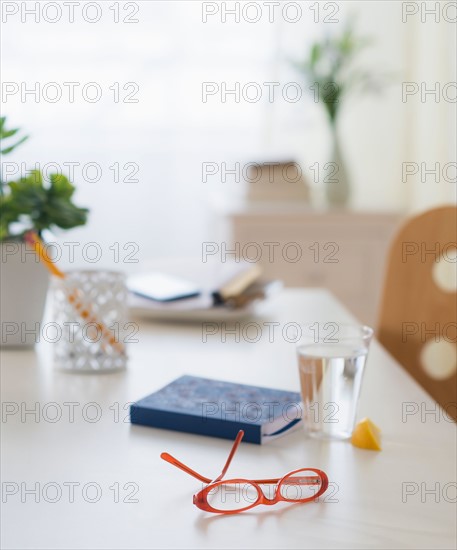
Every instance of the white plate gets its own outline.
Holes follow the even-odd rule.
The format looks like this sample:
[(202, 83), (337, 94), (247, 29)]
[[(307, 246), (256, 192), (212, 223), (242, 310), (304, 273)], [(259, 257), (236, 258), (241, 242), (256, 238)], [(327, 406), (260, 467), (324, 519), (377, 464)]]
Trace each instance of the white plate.
[(159, 308), (155, 309), (138, 307), (129, 301), (129, 305), (130, 315), (144, 319), (159, 320), (192, 321), (198, 322), (211, 321), (221, 321), (238, 320), (263, 315), (269, 305), (269, 299), (253, 303), (244, 308), (232, 309), (224, 307), (215, 307), (203, 309), (192, 309), (184, 310)]
[[(236, 265), (229, 266), (230, 262), (222, 262), (211, 259), (206, 263), (202, 263), (201, 258), (174, 258), (147, 262), (143, 262), (141, 272), (156, 271), (183, 278), (192, 282), (202, 290), (201, 296), (190, 298), (173, 302), (163, 303), (155, 301), (130, 293), (128, 303), (131, 315), (140, 318), (155, 320), (195, 321), (199, 322), (206, 321), (216, 321), (237, 320), (262, 315), (269, 307), (269, 298), (262, 300), (255, 301), (243, 308), (231, 309), (223, 306), (213, 307), (212, 293), (214, 285), (219, 279), (224, 278), (224, 273), (232, 271)], [(270, 295), (276, 295), (283, 285), (279, 282), (271, 287)], [(137, 273), (132, 273), (133, 278)]]

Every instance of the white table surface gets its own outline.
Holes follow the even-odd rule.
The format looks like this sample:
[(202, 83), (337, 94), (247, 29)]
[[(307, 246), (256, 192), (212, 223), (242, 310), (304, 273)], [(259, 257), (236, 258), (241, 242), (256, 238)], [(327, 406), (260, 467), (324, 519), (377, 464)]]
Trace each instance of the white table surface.
[[(130, 360), (127, 372), (108, 375), (72, 375), (53, 370), (49, 344), (40, 344), (35, 351), (3, 351), (1, 357), (2, 401), (17, 403), (20, 410), (39, 404), (39, 416), (2, 415), (1, 431), (2, 453), (2, 548), (78, 549), (181, 548), (456, 548), (456, 426), (443, 416), (413, 414), (402, 422), (403, 402), (415, 402), (420, 408), (436, 409), (433, 401), (376, 342), (372, 344), (365, 375), (358, 417), (369, 416), (383, 431), (383, 451), (379, 453), (356, 449), (347, 442), (324, 442), (306, 439), (301, 430), (265, 445), (241, 444), (229, 473), (232, 477), (278, 477), (293, 469), (308, 466), (325, 470), (333, 484), (333, 494), (323, 501), (301, 505), (260, 506), (246, 513), (232, 516), (213, 515), (200, 511), (192, 503), (192, 496), (199, 488), (199, 482), (158, 458), (166, 450), (207, 476), (218, 474), (230, 447), (230, 441), (130, 425), (125, 419), (124, 405), (156, 390), (184, 373), (298, 391), (298, 377), (293, 345), (278, 337), (270, 344), (267, 333), (256, 343), (211, 337), (203, 344), (200, 326), (147, 323), (140, 324), (139, 342), (130, 346)], [(321, 290), (287, 290), (272, 303), (270, 315), (256, 321), (274, 320), (280, 322), (351, 321), (351, 317), (331, 295)], [(35, 501), (20, 484), (43, 491), (48, 482), (46, 500)], [(97, 423), (87, 421), (97, 411), (87, 403), (97, 402), (103, 415)], [(50, 423), (57, 410), (48, 403), (58, 403), (63, 418)], [(74, 421), (70, 422), (69, 407), (63, 403), (76, 401)], [(122, 502), (138, 486), (135, 503)], [(61, 500), (52, 504), (56, 486), (62, 489)], [(418, 492), (405, 498), (405, 482), (410, 490), (417, 486)], [(102, 494), (98, 502), (89, 502), (98, 487)], [(74, 502), (70, 502), (70, 483), (75, 481)], [(120, 502), (115, 502), (116, 482), (120, 490)], [(120, 408), (120, 421), (115, 421), (116, 402)], [(17, 486), (17, 494), (4, 494)], [(439, 489), (435, 495), (425, 489)]]

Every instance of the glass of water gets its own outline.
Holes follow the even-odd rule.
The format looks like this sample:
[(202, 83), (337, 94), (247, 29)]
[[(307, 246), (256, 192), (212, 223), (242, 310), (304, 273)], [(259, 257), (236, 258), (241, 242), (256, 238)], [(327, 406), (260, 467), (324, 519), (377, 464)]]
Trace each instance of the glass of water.
[(327, 439), (345, 439), (350, 438), (354, 427), (363, 374), (373, 330), (369, 327), (331, 322), (317, 323), (300, 327), (300, 332), (297, 336), (297, 351), (302, 400), (304, 428), (309, 436)]

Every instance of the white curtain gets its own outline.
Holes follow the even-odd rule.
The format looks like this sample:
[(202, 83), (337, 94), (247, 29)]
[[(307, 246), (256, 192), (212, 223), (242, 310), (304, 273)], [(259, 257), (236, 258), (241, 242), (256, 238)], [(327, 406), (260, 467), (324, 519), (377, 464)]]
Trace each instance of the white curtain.
[[(415, 91), (416, 85), (419, 89), (416, 94), (408, 99), (407, 123), (408, 135), (405, 150), (405, 158), (422, 165), (417, 175), (409, 178), (406, 198), (409, 207), (414, 210), (422, 210), (445, 203), (456, 203), (457, 151), (456, 130), (457, 114), (456, 51), (456, 17), (457, 9), (450, 3), (427, 2), (428, 15), (422, 5), (422, 12), (411, 18), (412, 23), (407, 26), (407, 38), (406, 43), (408, 64), (407, 81), (416, 83), (409, 89)], [(432, 11), (439, 5), (436, 15)], [(442, 10), (448, 5), (447, 11)], [(437, 174), (432, 173), (437, 169)]]
[[(392, 75), (384, 94), (351, 98), (342, 112), (342, 130), (346, 157), (354, 191), (354, 209), (412, 211), (455, 199), (455, 184), (416, 177), (402, 183), (402, 164), (409, 161), (444, 165), (455, 160), (455, 102), (421, 103), (418, 94), (402, 103), (402, 82), (411, 81), (443, 84), (455, 80), (455, 27), (447, 22), (421, 24), (420, 15), (406, 23), (402, 22), (402, 2), (336, 2), (338, 22), (314, 21), (315, 2), (301, 2), (303, 17), (293, 24), (278, 16), (272, 24), (265, 16), (258, 23), (213, 17), (202, 22), (202, 2), (169, 1), (139, 1), (138, 24), (114, 23), (108, 2), (99, 2), (105, 12), (99, 23), (91, 25), (77, 16), (75, 22), (35, 23), (30, 16), (24, 24), (17, 14), (2, 25), (2, 80), (30, 88), (35, 83), (79, 81), (80, 85), (96, 81), (103, 89), (103, 98), (94, 104), (83, 101), (22, 101), (19, 94), (2, 99), (2, 114), (7, 115), (11, 126), (22, 126), (32, 138), (6, 160), (33, 166), (37, 163), (79, 163), (74, 172), (78, 203), (91, 208), (89, 225), (55, 239), (88, 242), (96, 240), (102, 244), (107, 266), (112, 260), (110, 245), (137, 242), (140, 260), (168, 255), (199, 255), (202, 241), (214, 239), (211, 197), (215, 192), (229, 199), (243, 187), (233, 176), (202, 181), (202, 162), (213, 162), (233, 169), (234, 164), (296, 157), (311, 180), (310, 165), (328, 161), (328, 131), (322, 105), (314, 103), (309, 92), (297, 103), (284, 101), (278, 93), (274, 102), (268, 101), (263, 82), (280, 82), (280, 89), (289, 82), (298, 82), (308, 90), (290, 61), (302, 59), (313, 39), (342, 26), (349, 13), (357, 15), (357, 32), (373, 38), (373, 45), (362, 54), (359, 65)], [(264, 93), (260, 102), (221, 100), (220, 92), (202, 101), (202, 82), (216, 82), (219, 87), (254, 82), (261, 83)], [(137, 85), (139, 103), (113, 102), (116, 82), (122, 95), (136, 90), (122, 87), (131, 81)], [(102, 168), (101, 179), (92, 182), (81, 170), (92, 162)], [(16, 2), (33, 8), (35, 2)]]

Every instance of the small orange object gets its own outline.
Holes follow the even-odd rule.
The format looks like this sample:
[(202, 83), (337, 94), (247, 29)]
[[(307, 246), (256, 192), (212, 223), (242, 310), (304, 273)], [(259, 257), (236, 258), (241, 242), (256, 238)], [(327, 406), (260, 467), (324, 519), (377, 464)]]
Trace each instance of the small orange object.
[(380, 451), (381, 449), (381, 431), (370, 419), (364, 418), (356, 425), (351, 438), (351, 442), (354, 446), (365, 449)]

